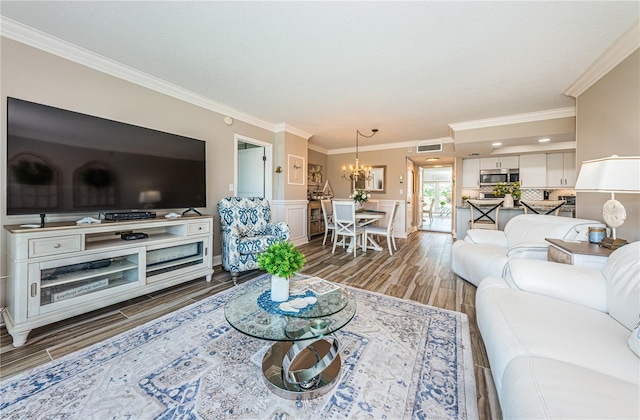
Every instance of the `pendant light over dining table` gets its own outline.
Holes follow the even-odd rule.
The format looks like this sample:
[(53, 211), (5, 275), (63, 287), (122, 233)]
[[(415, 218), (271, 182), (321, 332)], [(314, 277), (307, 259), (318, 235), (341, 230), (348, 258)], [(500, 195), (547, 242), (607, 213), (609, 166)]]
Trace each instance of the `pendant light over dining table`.
[(378, 129), (372, 129), (372, 134), (367, 136), (362, 133), (358, 130), (356, 130), (356, 154), (355, 165), (350, 165), (348, 171), (345, 165), (342, 169), (342, 178), (348, 180), (355, 182), (359, 180), (370, 181), (372, 178), (371, 166), (361, 165), (359, 161), (359, 153), (358, 149), (359, 143), (359, 136), (366, 138), (372, 138), (378, 131)]

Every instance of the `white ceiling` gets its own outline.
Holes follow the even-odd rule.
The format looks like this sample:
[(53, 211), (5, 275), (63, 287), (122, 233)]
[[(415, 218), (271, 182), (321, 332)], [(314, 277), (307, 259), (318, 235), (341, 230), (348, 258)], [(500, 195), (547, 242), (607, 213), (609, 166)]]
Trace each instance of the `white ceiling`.
[(574, 99), (562, 94), (640, 15), (639, 1), (554, 2), (282, 2), (146, 1), (134, 2), (2, 1), (0, 13), (5, 17), (145, 73), (274, 125), (281, 123), (312, 135), (310, 143), (326, 151), (354, 146), (356, 128), (365, 134), (375, 127), (381, 131), (365, 144), (374, 145), (450, 137), (449, 124), (574, 106)]

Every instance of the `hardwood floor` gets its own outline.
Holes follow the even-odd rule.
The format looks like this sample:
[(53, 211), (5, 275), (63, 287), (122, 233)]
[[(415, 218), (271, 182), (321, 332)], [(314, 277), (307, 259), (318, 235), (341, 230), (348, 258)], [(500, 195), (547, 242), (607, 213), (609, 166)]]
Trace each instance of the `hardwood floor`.
[[(479, 418), (484, 419), (498, 419), (502, 417), (485, 350), (475, 319), (475, 295), (476, 287), (458, 278), (450, 269), (450, 248), (453, 240), (450, 234), (427, 232), (416, 232), (405, 240), (397, 239), (398, 251), (391, 257), (386, 250), (382, 252), (369, 251), (365, 253), (359, 251), (356, 258), (339, 248), (333, 255), (329, 245), (322, 246), (322, 236), (314, 238), (310, 243), (298, 248), (306, 255), (307, 263), (303, 272), (321, 277), (331, 281), (467, 314), (469, 320), (476, 379)], [(137, 298), (96, 311), (34, 330), (30, 333), (27, 343), (19, 348), (13, 348), (11, 338), (3, 326), (0, 332), (0, 378), (4, 379), (21, 372), (71, 353), (217, 293), (233, 286), (229, 273), (217, 266), (212, 281), (208, 283), (201, 279)], [(239, 283), (245, 282), (262, 273), (258, 271), (240, 273)]]

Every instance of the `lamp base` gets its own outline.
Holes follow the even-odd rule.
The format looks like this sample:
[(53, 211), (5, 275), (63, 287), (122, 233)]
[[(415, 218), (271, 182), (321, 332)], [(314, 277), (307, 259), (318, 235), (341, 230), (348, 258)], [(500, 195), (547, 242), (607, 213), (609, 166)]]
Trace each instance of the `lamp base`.
[(627, 244), (627, 240), (623, 239), (614, 239), (609, 237), (605, 237), (599, 244), (601, 246), (610, 249), (614, 250)]

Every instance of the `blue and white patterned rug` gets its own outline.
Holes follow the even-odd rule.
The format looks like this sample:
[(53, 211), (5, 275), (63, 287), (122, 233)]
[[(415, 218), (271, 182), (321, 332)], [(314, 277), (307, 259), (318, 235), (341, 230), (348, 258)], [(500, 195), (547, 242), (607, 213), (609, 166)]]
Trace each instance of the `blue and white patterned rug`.
[(256, 419), (335, 419), (339, 418), (404, 419), (477, 419), (476, 390), (467, 315), (351, 288), (358, 305), (355, 318), (342, 330), (336, 334), (340, 342), (343, 365), (340, 382), (333, 390), (315, 400), (299, 401), (282, 399), (268, 390), (263, 380), (260, 363), (268, 343), (239, 333), (225, 321), (223, 309), (232, 289), (182, 309), (88, 348), (0, 383), (0, 418), (143, 419), (220, 419), (227, 418)]

